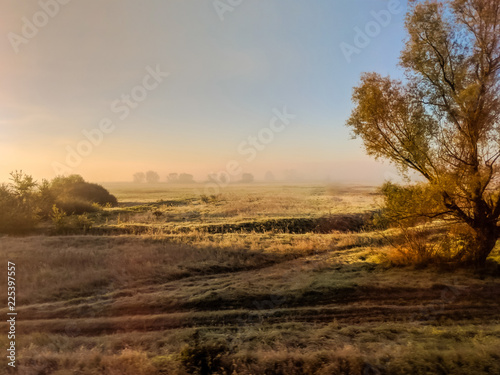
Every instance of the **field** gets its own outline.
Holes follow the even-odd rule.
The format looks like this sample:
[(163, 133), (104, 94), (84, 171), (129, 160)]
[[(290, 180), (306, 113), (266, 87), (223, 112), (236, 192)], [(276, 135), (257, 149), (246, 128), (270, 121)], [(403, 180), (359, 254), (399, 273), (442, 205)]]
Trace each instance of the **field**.
[[(395, 266), (400, 255), (394, 245), (398, 237), (394, 229), (380, 229), (362, 224), (381, 204), (376, 188), (359, 186), (283, 185), (232, 185), (215, 195), (204, 195), (200, 186), (106, 184), (121, 204), (90, 215), (91, 224), (83, 228), (63, 228), (58, 235), (43, 227), (38, 235), (0, 238), (0, 264), (16, 263), (18, 321), (16, 327), (17, 374), (119, 374), (228, 374), (500, 374), (500, 285), (498, 267), (500, 250), (495, 248), (487, 271), (451, 270), (441, 267)], [(0, 347), (8, 349), (7, 322), (1, 323)], [(0, 315), (7, 317), (7, 295), (2, 291)], [(7, 357), (1, 356), (0, 368), (7, 368)]]

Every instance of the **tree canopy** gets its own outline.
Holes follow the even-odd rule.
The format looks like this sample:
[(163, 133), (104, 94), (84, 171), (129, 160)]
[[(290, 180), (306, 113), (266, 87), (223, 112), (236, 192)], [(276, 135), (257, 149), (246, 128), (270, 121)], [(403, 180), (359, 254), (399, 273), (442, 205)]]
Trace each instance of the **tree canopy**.
[(476, 234), (475, 248), (470, 249), (467, 260), (482, 265), (493, 248), (500, 232), (497, 225), (500, 214), (500, 170), (498, 164), (500, 156), (500, 134), (499, 121), (500, 107), (499, 88), (500, 52), (500, 0), (471, 0), (425, 1), (411, 0), (405, 24), (408, 36), (400, 58), (400, 65), (405, 71), (404, 82), (374, 73), (363, 73), (360, 85), (354, 88), (353, 99), (355, 107), (347, 123), (362, 140), (369, 155), (390, 160), (407, 176), (409, 171), (415, 171), (426, 180), (432, 190), (439, 192), (440, 200), (433, 208), (436, 215), (445, 215), (467, 224)]

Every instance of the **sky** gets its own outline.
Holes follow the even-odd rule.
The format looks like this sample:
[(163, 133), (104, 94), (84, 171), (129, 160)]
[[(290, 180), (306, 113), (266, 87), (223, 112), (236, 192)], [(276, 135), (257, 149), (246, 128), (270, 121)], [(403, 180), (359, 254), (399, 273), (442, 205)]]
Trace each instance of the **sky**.
[(236, 178), (243, 173), (253, 173), (256, 179), (262, 179), (266, 171), (270, 171), (279, 179), (291, 173), (302, 178), (336, 182), (379, 183), (395, 175), (391, 164), (377, 162), (366, 156), (360, 140), (353, 140), (345, 123), (352, 109), (351, 94), (362, 72), (374, 71), (395, 77), (402, 76), (397, 64), (405, 36), (403, 24), (406, 8), (405, 0), (265, 0), (143, 0), (52, 0), (30, 1), (3, 0), (0, 7), (0, 181), (6, 180), (11, 171), (20, 169), (38, 178), (52, 178), (60, 174), (76, 173), (91, 181), (128, 181), (138, 171), (156, 170), (163, 180), (168, 173), (190, 173), (202, 181), (208, 173), (229, 174)]

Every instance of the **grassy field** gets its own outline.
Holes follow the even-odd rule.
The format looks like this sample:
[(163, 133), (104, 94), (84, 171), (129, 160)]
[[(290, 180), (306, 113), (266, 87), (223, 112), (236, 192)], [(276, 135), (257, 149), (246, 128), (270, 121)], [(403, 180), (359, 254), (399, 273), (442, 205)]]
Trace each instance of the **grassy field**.
[[(92, 225), (82, 231), (68, 228), (56, 236), (46, 227), (38, 235), (0, 238), (0, 264), (16, 263), (18, 321), (16, 337), (18, 374), (117, 374), (230, 374), (500, 374), (500, 287), (498, 267), (500, 249), (493, 252), (489, 269), (481, 274), (466, 270), (453, 271), (432, 267), (395, 267), (394, 261), (399, 255), (393, 244), (399, 236), (393, 229), (379, 230), (358, 223), (379, 207), (379, 197), (374, 187), (301, 185), (233, 185), (213, 196), (205, 196), (201, 186), (109, 184), (105, 186), (116, 195), (121, 205), (90, 215)], [(0, 335), (1, 348), (8, 348), (7, 334)], [(1, 356), (0, 368), (7, 368), (7, 357)], [(6, 293), (2, 293), (2, 307), (7, 305)], [(0, 314), (5, 317), (8, 309), (2, 308)], [(4, 321), (1, 332), (8, 332)]]

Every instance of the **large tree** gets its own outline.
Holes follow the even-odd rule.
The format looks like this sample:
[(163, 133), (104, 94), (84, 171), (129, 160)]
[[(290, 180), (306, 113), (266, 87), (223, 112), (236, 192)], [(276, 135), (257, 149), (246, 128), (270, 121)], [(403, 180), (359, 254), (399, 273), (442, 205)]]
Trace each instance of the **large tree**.
[(405, 70), (405, 80), (399, 81), (373, 73), (364, 73), (360, 85), (354, 88), (353, 99), (355, 107), (347, 124), (363, 141), (368, 154), (393, 161), (404, 174), (412, 170), (423, 176), (432, 190), (439, 192), (440, 202), (433, 209), (437, 215), (451, 217), (468, 225), (474, 233), (474, 241), (464, 260), (481, 266), (495, 245), (500, 233), (498, 225), (500, 214), (500, 129), (499, 125), (500, 105), (499, 91), (500, 47), (500, 0), (470, 0), (426, 1), (410, 0), (405, 26), (408, 34), (405, 47), (401, 54), (400, 64)]

